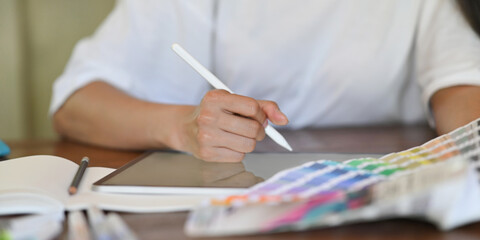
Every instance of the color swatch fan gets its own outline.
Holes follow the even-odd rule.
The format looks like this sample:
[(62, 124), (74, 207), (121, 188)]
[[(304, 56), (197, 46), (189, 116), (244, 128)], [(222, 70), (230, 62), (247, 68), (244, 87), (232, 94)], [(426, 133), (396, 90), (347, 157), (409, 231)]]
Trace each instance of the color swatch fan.
[(327, 160), (314, 161), (280, 172), (265, 182), (255, 185), (243, 194), (219, 197), (211, 199), (193, 211), (190, 215), (185, 228), (189, 236), (215, 236), (249, 234), (289, 231), (297, 231), (314, 228), (332, 226), (353, 222), (369, 221), (388, 218), (405, 217), (424, 219), (436, 224), (441, 230), (448, 230), (467, 223), (480, 220), (480, 190), (478, 173), (480, 118), (450, 133), (436, 138), (420, 146), (396, 153), (389, 154), (378, 159), (370, 158), (353, 159), (341, 163)]

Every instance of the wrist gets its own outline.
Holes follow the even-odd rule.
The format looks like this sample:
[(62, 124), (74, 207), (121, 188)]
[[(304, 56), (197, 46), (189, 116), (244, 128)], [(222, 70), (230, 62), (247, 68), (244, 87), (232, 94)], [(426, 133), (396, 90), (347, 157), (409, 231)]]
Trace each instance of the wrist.
[(195, 108), (194, 106), (182, 105), (160, 105), (158, 110), (155, 111), (156, 117), (152, 118), (159, 121), (153, 121), (153, 129), (150, 134), (153, 144), (153, 148), (158, 149), (163, 149), (167, 148), (182, 151), (188, 151), (188, 122)]

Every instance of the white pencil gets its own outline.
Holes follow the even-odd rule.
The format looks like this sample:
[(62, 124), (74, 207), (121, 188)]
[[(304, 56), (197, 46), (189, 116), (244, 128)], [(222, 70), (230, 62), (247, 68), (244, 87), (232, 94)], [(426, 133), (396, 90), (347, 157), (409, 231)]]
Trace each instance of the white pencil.
[[(205, 79), (215, 88), (225, 90), (230, 93), (234, 92), (224, 84), (213, 74), (201, 64), (199, 62), (177, 43), (174, 43), (172, 46), (173, 51), (185, 61)], [(268, 124), (265, 128), (265, 131), (268, 136), (278, 144), (288, 150), (293, 151), (291, 147), (282, 135), (276, 130)]]
[(91, 237), (88, 225), (84, 215), (83, 212), (79, 211), (71, 211), (68, 215), (68, 239), (71, 240), (89, 240), (92, 238)]

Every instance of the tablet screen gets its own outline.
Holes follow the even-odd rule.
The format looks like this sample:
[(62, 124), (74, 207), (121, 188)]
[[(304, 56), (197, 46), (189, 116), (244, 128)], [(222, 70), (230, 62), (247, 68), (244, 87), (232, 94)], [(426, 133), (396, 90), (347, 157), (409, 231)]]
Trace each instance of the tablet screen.
[(244, 160), (238, 163), (215, 163), (202, 161), (188, 154), (169, 152), (150, 152), (125, 165), (93, 184), (93, 190), (104, 192), (132, 193), (143, 194), (225, 194), (238, 193), (247, 188), (267, 179), (282, 170), (300, 165), (310, 161), (324, 159), (341, 161), (364, 156), (377, 157), (379, 155), (353, 154), (297, 153), (255, 153), (247, 154)]

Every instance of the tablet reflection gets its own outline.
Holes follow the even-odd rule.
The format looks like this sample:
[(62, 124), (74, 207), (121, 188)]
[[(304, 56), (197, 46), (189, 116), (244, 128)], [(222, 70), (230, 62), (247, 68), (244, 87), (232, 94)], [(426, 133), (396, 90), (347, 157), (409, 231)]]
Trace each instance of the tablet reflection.
[(120, 168), (112, 177), (105, 181), (105, 184), (110, 185), (146, 186), (159, 187), (195, 187), (246, 188), (265, 180), (247, 171), (243, 163), (221, 163), (205, 162), (185, 153), (158, 152), (154, 152), (128, 165), (130, 166)]
[(234, 163), (221, 163), (207, 162), (201, 161), (200, 166), (200, 171), (202, 180), (205, 186), (218, 187), (249, 187), (261, 182), (265, 180), (260, 177), (254, 175), (252, 172), (246, 171), (244, 164), (242, 162)]

